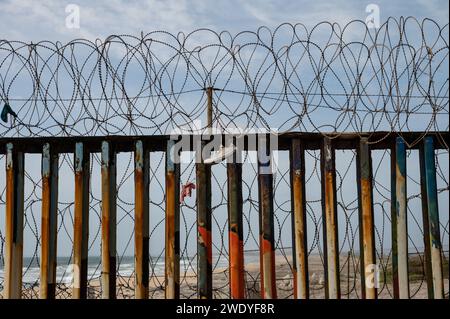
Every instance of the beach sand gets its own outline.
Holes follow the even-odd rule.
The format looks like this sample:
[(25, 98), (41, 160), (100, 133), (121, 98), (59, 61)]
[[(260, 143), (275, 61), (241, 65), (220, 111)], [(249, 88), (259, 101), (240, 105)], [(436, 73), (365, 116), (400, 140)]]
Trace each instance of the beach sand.
[[(276, 282), (278, 298), (293, 298), (293, 278), (290, 258), (276, 256)], [(361, 287), (359, 274), (355, 274), (354, 269), (348, 267), (345, 256), (340, 258), (341, 271), (341, 299), (356, 299), (361, 298)], [(310, 255), (308, 259), (310, 298), (315, 299), (325, 299), (324, 278), (324, 268), (319, 255)], [(250, 263), (245, 265), (246, 291), (246, 298), (255, 299), (260, 299), (260, 275), (258, 263)], [(213, 292), (214, 298), (229, 298), (228, 270), (224, 268), (213, 271)], [(188, 271), (181, 274), (180, 294), (183, 299), (197, 297), (196, 288), (197, 279), (194, 271)], [(117, 298), (134, 298), (134, 276), (118, 276), (117, 281)], [(410, 275), (410, 290), (412, 298), (427, 299), (427, 285), (422, 275), (418, 277)], [(151, 275), (149, 282), (149, 298), (156, 299), (164, 298), (164, 275)], [(378, 291), (378, 299), (392, 299), (393, 289), (390, 278), (382, 279)], [(101, 287), (99, 278), (93, 278), (89, 281), (88, 298), (101, 298)], [(56, 298), (71, 298), (71, 285), (59, 284)], [(23, 288), (23, 298), (37, 298), (39, 294), (38, 286)], [(449, 284), (448, 277), (444, 281), (445, 290), (448, 294)]]

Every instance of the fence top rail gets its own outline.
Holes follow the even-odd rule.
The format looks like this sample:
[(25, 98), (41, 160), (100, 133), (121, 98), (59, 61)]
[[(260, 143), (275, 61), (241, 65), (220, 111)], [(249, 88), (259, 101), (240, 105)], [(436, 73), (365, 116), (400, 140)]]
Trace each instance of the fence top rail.
[[(442, 132), (412, 132), (402, 133), (382, 132), (360, 133), (332, 133), (328, 134), (295, 132), (283, 133), (276, 136), (278, 144), (278, 150), (289, 150), (292, 139), (297, 138), (301, 139), (303, 143), (303, 147), (308, 150), (320, 149), (324, 137), (331, 138), (334, 149), (356, 149), (361, 137), (367, 137), (371, 149), (388, 149), (392, 147), (396, 138), (400, 135), (405, 141), (409, 149), (418, 149), (424, 136), (433, 136), (435, 141), (435, 149), (448, 149), (449, 131)], [(7, 143), (13, 143), (16, 150), (28, 153), (41, 153), (43, 145), (48, 143), (52, 146), (52, 150), (59, 153), (73, 153), (75, 148), (75, 143), (82, 142), (90, 152), (101, 152), (101, 142), (108, 141), (112, 143), (116, 152), (130, 152), (134, 150), (134, 141), (138, 140), (142, 140), (146, 148), (150, 151), (165, 151), (167, 146), (166, 144), (169, 139), (177, 138), (172, 135), (153, 135), (131, 136), (98, 136), (40, 137), (0, 138), (0, 154), (5, 154)], [(258, 134), (253, 133), (244, 136), (244, 150), (256, 150), (249, 146), (248, 140), (251, 138), (256, 138)], [(194, 139), (203, 137), (197, 133), (190, 135), (184, 135), (189, 137), (191, 150)], [(218, 134), (214, 137), (221, 137), (224, 143), (226, 137), (231, 137), (231, 134)]]

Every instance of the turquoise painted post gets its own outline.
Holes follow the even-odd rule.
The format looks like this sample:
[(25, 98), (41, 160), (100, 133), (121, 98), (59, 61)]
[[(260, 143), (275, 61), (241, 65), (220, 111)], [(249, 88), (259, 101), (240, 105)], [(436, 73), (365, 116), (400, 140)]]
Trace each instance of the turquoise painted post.
[(434, 145), (433, 137), (427, 136), (424, 140), (423, 156), (424, 158), (424, 168), (426, 195), (427, 208), (428, 212), (429, 241), (431, 260), (431, 264), (433, 288), (434, 298), (438, 299), (442, 299), (444, 295), (442, 262), (441, 255), (441, 249), (440, 230), (438, 204), (437, 192), (436, 171)]

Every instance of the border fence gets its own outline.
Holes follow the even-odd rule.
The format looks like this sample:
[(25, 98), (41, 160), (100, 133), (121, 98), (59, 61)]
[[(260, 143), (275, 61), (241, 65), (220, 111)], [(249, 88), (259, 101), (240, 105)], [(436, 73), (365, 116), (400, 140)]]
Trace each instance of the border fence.
[[(0, 223), (0, 296), (4, 298), (401, 298), (448, 298), (449, 181), (448, 176), (449, 62), (448, 25), (442, 26), (429, 19), (391, 18), (377, 29), (370, 29), (360, 20), (342, 26), (326, 22), (312, 26), (283, 24), (273, 30), (266, 28), (234, 34), (203, 29), (175, 35), (161, 31), (136, 36), (124, 35), (111, 36), (103, 41), (74, 40), (68, 43), (0, 41), (0, 97), (4, 104), (0, 126), (0, 160), (7, 170), (0, 177), (0, 209), (5, 223)], [(233, 153), (243, 158), (242, 162), (228, 160), (212, 166), (194, 158), (178, 163), (169, 156), (182, 135), (193, 141), (217, 137), (225, 147), (227, 138), (244, 146)], [(249, 140), (276, 137), (277, 164), (260, 162), (260, 151)], [(254, 136), (234, 134), (240, 128), (259, 130)], [(191, 182), (195, 196), (179, 199)], [(192, 144), (184, 153), (199, 153)], [(267, 164), (273, 169), (267, 174), (261, 172)], [(198, 137), (206, 129), (212, 129), (207, 136)]]

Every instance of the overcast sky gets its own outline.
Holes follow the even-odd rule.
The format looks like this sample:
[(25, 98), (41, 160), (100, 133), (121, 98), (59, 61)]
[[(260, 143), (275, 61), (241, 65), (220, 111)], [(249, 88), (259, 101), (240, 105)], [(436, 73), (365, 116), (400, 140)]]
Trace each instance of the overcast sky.
[[(272, 27), (284, 22), (312, 25), (325, 20), (333, 22), (345, 23), (354, 19), (365, 20), (367, 14), (365, 10), (367, 5), (373, 3), (379, 5), (381, 21), (385, 20), (388, 16), (409, 16), (433, 18), (443, 25), (449, 22), (449, 5), (447, 0), (407, 0), (395, 1), (389, 0), (377, 1), (343, 0), (328, 1), (318, 0), (311, 1), (295, 0), (282, 1), (274, 0), (162, 0), (132, 1), (120, 0), (96, 1), (85, 0), (75, 1), (47, 0), (36, 1), (30, 0), (0, 0), (0, 38), (4, 39), (29, 41), (48, 40), (59, 40), (63, 41), (81, 37), (92, 39), (105, 37), (111, 34), (138, 34), (142, 31), (146, 32), (160, 29), (175, 32), (182, 31), (187, 32), (199, 28), (211, 28), (217, 31), (228, 30), (234, 33), (246, 29), (252, 30), (262, 25)], [(80, 29), (65, 28), (66, 6), (72, 3), (80, 6)]]

